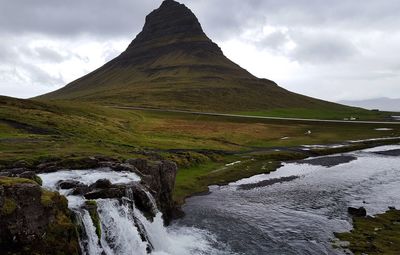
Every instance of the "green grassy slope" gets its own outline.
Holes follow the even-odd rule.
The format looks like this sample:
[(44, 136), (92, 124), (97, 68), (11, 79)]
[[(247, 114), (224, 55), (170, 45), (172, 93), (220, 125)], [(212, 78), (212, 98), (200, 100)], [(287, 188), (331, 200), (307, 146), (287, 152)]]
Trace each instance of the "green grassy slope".
[[(231, 151), (245, 151), (257, 147), (284, 146), (294, 146), (303, 144), (332, 143), (353, 139), (359, 139), (399, 135), (398, 128), (387, 132), (373, 130), (383, 125), (332, 124), (326, 123), (319, 124), (295, 122), (208, 116), (199, 116), (190, 114), (121, 110), (89, 104), (72, 104), (68, 102), (58, 102), (46, 103), (29, 100), (23, 100), (5, 97), (0, 97), (0, 153), (2, 159), (12, 158), (36, 157), (48, 155), (58, 155), (62, 156), (72, 154), (92, 155), (97, 153), (101, 154), (121, 156), (135, 155), (143, 149), (154, 150), (187, 149), (220, 150)], [(307, 130), (313, 130), (311, 135), (305, 134)], [(288, 136), (290, 139), (281, 139)]]
[[(316, 123), (213, 116), (202, 116), (184, 113), (167, 113), (159, 112), (115, 109), (98, 105), (57, 101), (49, 103), (5, 97), (0, 97), (0, 168), (21, 160), (34, 164), (49, 160), (77, 159), (88, 156), (99, 155), (122, 159), (154, 156), (158, 158), (171, 159), (178, 163), (181, 169), (178, 174), (175, 195), (176, 202), (182, 203), (184, 198), (193, 193), (206, 191), (209, 184), (219, 184), (271, 170), (279, 164), (275, 161), (298, 156), (289, 149), (298, 145), (338, 143), (349, 140), (400, 136), (400, 127), (383, 125), (365, 125), (346, 123), (335, 124), (329, 123)], [(233, 167), (225, 167), (226, 163), (240, 160), (244, 163)], [(274, 152), (276, 147), (288, 147), (288, 151)], [(394, 130), (380, 131), (374, 129), (388, 126)], [(262, 158), (254, 162), (250, 159), (260, 154)], [(266, 157), (265, 153), (274, 153)], [(310, 129), (312, 134), (305, 134)], [(341, 152), (334, 150), (328, 153)], [(275, 162), (269, 165), (270, 160)]]

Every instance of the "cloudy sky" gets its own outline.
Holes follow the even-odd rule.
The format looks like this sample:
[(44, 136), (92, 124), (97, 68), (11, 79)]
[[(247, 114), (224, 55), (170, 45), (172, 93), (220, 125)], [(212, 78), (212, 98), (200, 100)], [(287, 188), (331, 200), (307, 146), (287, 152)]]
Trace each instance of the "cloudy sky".
[[(257, 76), (274, 80), (287, 89), (307, 95), (334, 101), (345, 99), (364, 99), (378, 97), (400, 98), (400, 2), (396, 0), (230, 0), (182, 0), (198, 17), (205, 31), (213, 41), (219, 44), (227, 56)], [(0, 0), (0, 94), (23, 98), (27, 98), (57, 89), (102, 65), (123, 51), (143, 26), (146, 15), (161, 4), (162, 0), (83, 0)]]

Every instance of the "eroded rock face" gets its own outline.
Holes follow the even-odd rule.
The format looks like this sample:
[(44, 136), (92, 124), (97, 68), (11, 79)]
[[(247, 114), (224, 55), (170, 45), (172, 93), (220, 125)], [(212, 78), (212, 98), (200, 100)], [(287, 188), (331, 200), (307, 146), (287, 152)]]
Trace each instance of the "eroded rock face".
[(221, 49), (206, 36), (198, 20), (191, 10), (184, 5), (172, 0), (165, 0), (160, 7), (152, 12), (146, 17), (146, 21), (142, 31), (132, 42), (125, 52), (124, 52), (112, 63), (120, 65), (141, 65), (176, 51), (196, 57), (205, 57), (208, 55), (223, 55)]
[(57, 193), (43, 190), (38, 184), (31, 180), (18, 178), (0, 177), (0, 251), (4, 254), (79, 254), (79, 246), (77, 234), (75, 226), (72, 221), (72, 216), (67, 207), (67, 200), (62, 196)]
[(126, 162), (136, 167), (143, 175), (142, 179), (144, 184), (152, 193), (154, 197), (159, 208), (163, 214), (165, 222), (168, 224), (173, 217), (176, 209), (175, 204), (173, 200), (172, 195), (175, 184), (175, 180), (177, 172), (177, 166), (174, 162), (170, 161), (150, 161), (143, 159), (131, 159)]

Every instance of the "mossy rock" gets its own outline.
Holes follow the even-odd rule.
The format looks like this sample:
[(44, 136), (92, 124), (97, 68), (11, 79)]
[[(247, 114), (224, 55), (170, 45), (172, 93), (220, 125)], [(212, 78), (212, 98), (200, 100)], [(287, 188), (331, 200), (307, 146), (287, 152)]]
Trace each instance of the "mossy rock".
[(74, 223), (72, 219), (72, 214), (68, 207), (68, 200), (57, 192), (53, 192), (42, 189), (35, 181), (27, 179), (2, 177), (0, 181), (0, 254), (58, 254), (70, 255), (79, 254), (80, 250), (76, 225)]
[(6, 216), (9, 215), (10, 215), (16, 210), (17, 206), (16, 202), (12, 199), (8, 198), (5, 198), (4, 201), (3, 205), (1, 209), (1, 213)]
[(97, 209), (97, 202), (94, 200), (89, 200), (85, 202), (87, 208), (90, 216), (95, 227), (98, 238), (101, 239), (101, 233), (102, 235), (101, 227), (101, 223), (99, 215)]
[(33, 184), (38, 184), (33, 180), (21, 178), (7, 177), (0, 177), (0, 184), (1, 186), (5, 186), (7, 187), (12, 186), (16, 184), (28, 183)]

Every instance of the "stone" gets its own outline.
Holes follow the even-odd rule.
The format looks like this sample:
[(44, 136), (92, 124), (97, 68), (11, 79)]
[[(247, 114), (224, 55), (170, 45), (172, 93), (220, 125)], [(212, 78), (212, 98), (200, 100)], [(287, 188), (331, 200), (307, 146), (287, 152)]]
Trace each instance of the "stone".
[(365, 208), (363, 207), (358, 208), (350, 207), (348, 209), (348, 213), (353, 216), (356, 217), (365, 217), (367, 216), (367, 212)]
[(102, 179), (98, 180), (93, 184), (88, 187), (91, 189), (104, 189), (109, 188), (113, 185), (111, 183), (108, 179)]
[(79, 245), (77, 233), (75, 226), (72, 221), (72, 215), (67, 206), (67, 200), (57, 193), (43, 190), (39, 185), (32, 181), (25, 179), (1, 177), (0, 182), (0, 248), (1, 254), (55, 254), (55, 250), (61, 254), (79, 254)]

